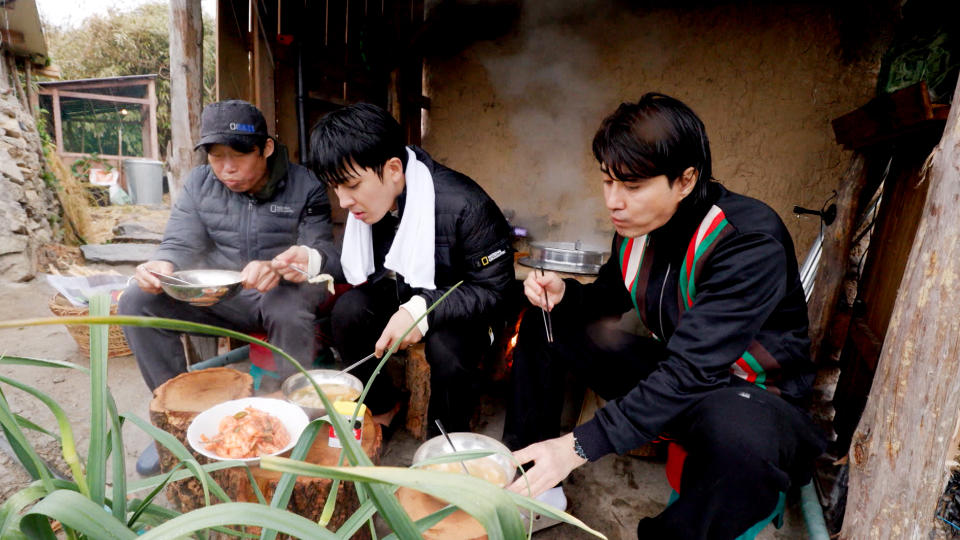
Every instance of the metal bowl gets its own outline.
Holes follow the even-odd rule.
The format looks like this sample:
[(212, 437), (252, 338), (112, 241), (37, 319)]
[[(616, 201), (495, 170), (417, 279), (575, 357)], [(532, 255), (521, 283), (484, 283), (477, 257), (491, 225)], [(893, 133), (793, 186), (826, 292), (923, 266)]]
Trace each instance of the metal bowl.
[[(496, 452), (487, 457), (501, 467), (505, 475), (507, 485), (513, 482), (516, 475), (516, 467), (512, 459), (510, 450), (498, 440), (482, 434), (467, 432), (453, 432), (448, 434), (457, 451), (486, 450)], [(413, 457), (413, 463), (416, 464), (425, 460), (454, 452), (449, 443), (443, 435), (439, 435), (423, 443), (416, 451)]]
[(160, 278), (162, 288), (166, 294), (175, 299), (197, 306), (210, 306), (234, 295), (242, 288), (240, 272), (226, 270), (196, 269), (175, 272), (171, 275), (193, 284), (189, 285), (177, 283)]
[(579, 242), (535, 242), (530, 244), (530, 256), (522, 258), (517, 263), (533, 268), (542, 268), (546, 270), (577, 274), (596, 275), (606, 258), (606, 254), (602, 248), (584, 245)]
[[(325, 407), (314, 407), (305, 405), (293, 400), (290, 396), (300, 389), (311, 385), (303, 373), (297, 373), (287, 378), (280, 387), (284, 397), (288, 402), (293, 403), (301, 407), (311, 420), (324, 416), (326, 412)], [(306, 371), (308, 375), (319, 385), (330, 384), (339, 384), (355, 390), (359, 394), (363, 389), (363, 383), (354, 375), (347, 373), (339, 374), (339, 370), (323, 369)]]

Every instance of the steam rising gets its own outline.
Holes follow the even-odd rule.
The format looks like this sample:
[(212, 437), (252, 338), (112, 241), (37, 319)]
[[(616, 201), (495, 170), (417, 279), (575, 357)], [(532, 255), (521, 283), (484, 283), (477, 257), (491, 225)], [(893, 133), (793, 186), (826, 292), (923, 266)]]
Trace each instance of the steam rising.
[(543, 241), (583, 241), (586, 246), (608, 249), (612, 229), (603, 204), (599, 170), (590, 150), (592, 138), (602, 119), (619, 100), (615, 92), (598, 81), (599, 56), (595, 45), (579, 36), (561, 21), (580, 17), (583, 6), (579, 2), (524, 2), (515, 54), (487, 48), (480, 57), (499, 99), (514, 113), (509, 116), (508, 123), (515, 147), (511, 153), (512, 167), (523, 180), (512, 187), (519, 192), (505, 207), (516, 212), (516, 221), (529, 229), (532, 239)]

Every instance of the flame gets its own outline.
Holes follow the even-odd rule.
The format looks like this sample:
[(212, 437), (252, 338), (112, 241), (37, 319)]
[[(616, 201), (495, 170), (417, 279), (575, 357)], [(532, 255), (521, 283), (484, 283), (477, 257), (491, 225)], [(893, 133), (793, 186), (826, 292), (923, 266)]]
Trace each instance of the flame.
[(518, 337), (518, 333), (517, 332), (510, 340), (510, 344), (509, 349), (513, 349), (516, 345)]

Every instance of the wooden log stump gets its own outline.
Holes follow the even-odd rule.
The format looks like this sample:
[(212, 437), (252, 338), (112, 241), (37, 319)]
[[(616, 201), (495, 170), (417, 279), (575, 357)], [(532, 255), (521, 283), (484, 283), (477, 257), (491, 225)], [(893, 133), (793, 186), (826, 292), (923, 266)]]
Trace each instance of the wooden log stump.
[[(191, 451), (200, 464), (210, 463), (209, 459), (192, 451), (186, 437), (187, 428), (197, 414), (219, 403), (253, 395), (253, 381), (250, 375), (233, 369), (220, 367), (185, 373), (167, 381), (156, 389), (149, 408), (150, 420), (153, 425), (173, 435)], [(167, 499), (183, 512), (203, 506), (203, 492), (201, 484), (193, 478), (172, 483), (166, 489)], [(161, 471), (168, 472), (180, 462), (167, 448), (158, 444)]]
[[(487, 534), (481, 523), (462, 510), (457, 510), (423, 533), (424, 540), (487, 540)], [(447, 506), (446, 502), (424, 493), (404, 487), (397, 489), (396, 495), (401, 505), (413, 520), (421, 519)]]
[(409, 433), (420, 440), (425, 440), (427, 432), (427, 417), (431, 393), (430, 379), (431, 375), (431, 369), (425, 357), (425, 346), (421, 343), (417, 343), (408, 348), (405, 353), (405, 382), (407, 389), (410, 393), (405, 426)]

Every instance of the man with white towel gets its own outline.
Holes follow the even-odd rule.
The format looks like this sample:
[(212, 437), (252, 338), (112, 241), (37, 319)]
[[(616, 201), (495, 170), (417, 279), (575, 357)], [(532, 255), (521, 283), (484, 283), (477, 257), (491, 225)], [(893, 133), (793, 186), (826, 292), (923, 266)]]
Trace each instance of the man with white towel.
[[(476, 396), (475, 373), (482, 355), (490, 346), (489, 326), (497, 319), (508, 288), (515, 281), (509, 227), (500, 209), (478, 184), (466, 176), (437, 163), (421, 148), (405, 145), (402, 129), (386, 110), (371, 104), (358, 104), (327, 113), (312, 130), (310, 144), (312, 168), (319, 178), (334, 188), (341, 206), (349, 211), (342, 245), (341, 264), (347, 281), (354, 287), (339, 298), (331, 315), (334, 345), (347, 365), (374, 352), (379, 359), (432, 304), (458, 282), (463, 282), (400, 342), (400, 350), (423, 340), (431, 372), (430, 420), (441, 419), (448, 431), (468, 431)], [(388, 425), (401, 407), (401, 395), (381, 374), (365, 400), (378, 422)], [(353, 371), (366, 382), (378, 362), (370, 360)]]

